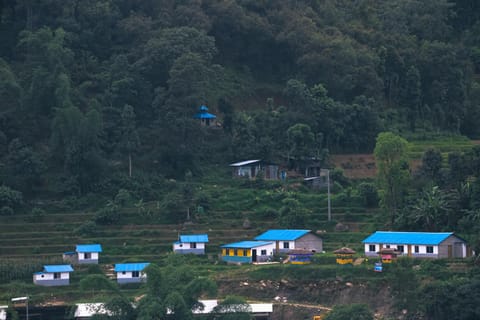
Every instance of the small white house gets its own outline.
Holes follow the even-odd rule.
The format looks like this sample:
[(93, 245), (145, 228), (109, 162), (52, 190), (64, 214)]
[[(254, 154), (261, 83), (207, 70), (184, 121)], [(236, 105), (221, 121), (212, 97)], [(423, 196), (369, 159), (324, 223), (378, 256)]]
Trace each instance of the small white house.
[(76, 250), (78, 262), (80, 264), (98, 264), (99, 257), (99, 253), (102, 252), (102, 248), (100, 244), (83, 244), (81, 245), (76, 245)]
[(180, 235), (179, 240), (173, 243), (173, 249), (174, 253), (185, 254), (196, 254), (198, 255), (205, 254), (205, 246), (208, 241), (208, 234), (199, 234), (197, 235)]
[(417, 258), (463, 258), (471, 255), (471, 252), (467, 246), (466, 242), (452, 232), (405, 232), (377, 231), (362, 241), (364, 244), (366, 256), (378, 256), (378, 252), (384, 249), (394, 249), (400, 257), (402, 255)]
[(71, 265), (44, 265), (44, 271), (35, 273), (33, 275), (33, 280), (34, 284), (45, 286), (64, 286), (69, 285), (69, 278), (70, 272), (74, 271)]
[(121, 284), (130, 283), (138, 283), (146, 281), (147, 276), (144, 270), (150, 263), (127, 263), (123, 264), (116, 264), (114, 270), (117, 275), (117, 283)]
[(275, 241), (275, 251), (287, 253), (291, 250), (303, 250), (313, 252), (323, 252), (323, 241), (320, 237), (308, 230), (282, 229), (271, 229), (256, 237), (255, 236), (255, 240), (260, 241)]

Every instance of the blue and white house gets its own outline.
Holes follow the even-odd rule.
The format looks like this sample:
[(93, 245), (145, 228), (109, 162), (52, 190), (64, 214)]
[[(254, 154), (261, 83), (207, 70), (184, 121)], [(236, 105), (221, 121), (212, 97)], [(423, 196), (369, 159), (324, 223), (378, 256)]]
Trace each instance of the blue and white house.
[(313, 252), (323, 252), (323, 239), (310, 231), (312, 230), (285, 229), (271, 229), (256, 237), (255, 236), (255, 240), (262, 241), (273, 241), (275, 244), (275, 252), (282, 252), (286, 253), (292, 250), (303, 250)]
[(466, 241), (456, 235), (452, 232), (404, 232), (382, 231), (377, 231), (362, 241), (364, 243), (365, 253), (366, 256), (379, 256), (378, 252), (385, 248), (393, 249), (397, 252), (397, 256), (407, 256), (415, 258), (463, 258), (471, 255), (471, 251), (467, 247)]
[(242, 241), (229, 244), (222, 245), (221, 248), (222, 248), (221, 259), (229, 263), (244, 263), (263, 262), (268, 261), (273, 258), (273, 254), (275, 246), (274, 242), (264, 241)]
[(100, 244), (83, 244), (79, 245), (76, 245), (77, 260), (79, 264), (98, 264), (99, 257), (99, 253), (102, 252), (102, 248)]
[(150, 263), (145, 262), (143, 263), (133, 263), (115, 264), (114, 270), (117, 275), (117, 283), (121, 284), (130, 283), (138, 283), (146, 281), (147, 276), (144, 270)]
[(37, 272), (33, 274), (33, 280), (34, 284), (38, 285), (47, 286), (64, 286), (69, 285), (69, 279), (70, 273), (74, 271), (71, 265), (44, 265), (44, 270), (41, 272)]
[(198, 255), (205, 254), (205, 245), (209, 242), (207, 234), (198, 234), (196, 235), (179, 235), (179, 241), (173, 242), (173, 249), (174, 253), (185, 254), (196, 254)]

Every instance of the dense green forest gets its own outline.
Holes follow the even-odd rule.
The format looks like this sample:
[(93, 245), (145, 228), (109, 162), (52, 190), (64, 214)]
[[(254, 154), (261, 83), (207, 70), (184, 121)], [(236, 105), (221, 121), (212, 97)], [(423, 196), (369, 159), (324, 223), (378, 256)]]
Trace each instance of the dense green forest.
[[(420, 137), (441, 132), (478, 137), (480, 112), (480, 4), (470, 0), (392, 0), (384, 1), (362, 0), (353, 1), (305, 0), (278, 1), (258, 0), (189, 0), (181, 1), (67, 0), (21, 1), (5, 0), (0, 3), (0, 136), (2, 183), (28, 196), (40, 191), (50, 195), (79, 195), (91, 192), (108, 193), (127, 179), (129, 158), (136, 178), (153, 176), (183, 178), (186, 172), (199, 175), (204, 164), (221, 164), (253, 157), (284, 162), (287, 156), (316, 156), (331, 152), (372, 152), (378, 133), (387, 129), (404, 135), (413, 134)], [(205, 130), (192, 118), (201, 104), (206, 104), (221, 122), (221, 130)]]

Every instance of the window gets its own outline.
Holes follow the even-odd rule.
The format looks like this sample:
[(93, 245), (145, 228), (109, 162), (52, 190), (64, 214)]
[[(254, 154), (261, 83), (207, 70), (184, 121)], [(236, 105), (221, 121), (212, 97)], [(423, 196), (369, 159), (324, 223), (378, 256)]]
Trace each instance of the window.
[(263, 256), (267, 255), (267, 250), (263, 249), (265, 250), (261, 250), (261, 255)]
[(417, 245), (415, 246), (414, 247), (414, 251), (415, 253), (419, 253), (419, 246)]
[(125, 275), (127, 273), (124, 271), (122, 271), (122, 275)]
[(191, 243), (190, 247), (194, 249), (198, 247), (197, 246), (196, 243), (192, 242), (194, 243)]
[(57, 272), (56, 272), (53, 274), (55, 280), (56, 279), (60, 279), (61, 278), (61, 274)]
[(404, 246), (402, 245), (397, 245), (397, 251), (402, 252), (403, 254), (404, 250)]
[(132, 277), (134, 278), (138, 278), (140, 276), (140, 272), (138, 271), (132, 271)]
[(290, 248), (289, 247), (289, 242), (284, 242), (283, 244), (283, 248), (286, 249)]
[(91, 253), (84, 253), (84, 259), (91, 259)]
[(369, 245), (369, 252), (375, 252), (376, 250), (376, 245)]
[(390, 248), (390, 245), (386, 245), (386, 248)]
[(433, 251), (433, 246), (427, 246), (426, 248), (426, 252), (432, 254), (433, 254), (434, 250)]

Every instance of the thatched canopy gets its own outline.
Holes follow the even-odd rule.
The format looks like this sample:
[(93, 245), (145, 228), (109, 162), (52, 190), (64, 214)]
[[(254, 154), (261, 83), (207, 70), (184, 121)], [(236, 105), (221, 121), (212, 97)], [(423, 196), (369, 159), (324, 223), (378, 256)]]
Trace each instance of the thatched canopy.
[(334, 251), (334, 254), (354, 254), (357, 252), (352, 249), (347, 247), (343, 247), (339, 249)]

